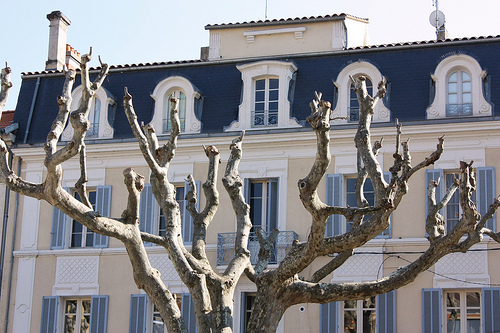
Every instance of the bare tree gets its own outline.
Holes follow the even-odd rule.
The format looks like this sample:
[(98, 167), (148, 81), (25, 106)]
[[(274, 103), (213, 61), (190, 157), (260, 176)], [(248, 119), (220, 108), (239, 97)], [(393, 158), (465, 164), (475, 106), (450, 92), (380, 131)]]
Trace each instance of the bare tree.
[[(251, 264), (247, 246), (251, 227), (250, 208), (244, 198), (238, 166), (242, 156), (243, 133), (232, 141), (228, 163), (222, 181), (231, 201), (237, 220), (237, 229), (234, 256), (223, 273), (216, 272), (206, 256), (205, 237), (219, 205), (219, 195), (216, 185), (220, 160), (219, 150), (213, 146), (204, 147), (209, 163), (207, 178), (202, 187), (206, 198), (206, 206), (199, 212), (196, 207), (197, 189), (193, 177), (187, 177), (191, 188), (186, 196), (188, 210), (194, 219), (193, 243), (191, 251), (187, 251), (182, 239), (180, 209), (175, 197), (175, 187), (168, 181), (167, 172), (175, 153), (179, 132), (178, 99), (172, 99), (171, 115), (172, 131), (167, 143), (160, 145), (152, 126), (139, 124), (132, 103), (132, 97), (125, 88), (124, 109), (143, 156), (152, 173), (151, 183), (154, 196), (165, 215), (167, 233), (162, 237), (142, 232), (139, 228), (139, 207), (140, 193), (144, 186), (144, 178), (129, 167), (123, 171), (124, 180), (128, 193), (128, 203), (120, 218), (103, 217), (93, 210), (86, 195), (86, 160), (84, 139), (89, 126), (88, 116), (93, 95), (102, 84), (108, 72), (108, 65), (101, 63), (101, 70), (93, 83), (89, 78), (88, 63), (91, 58), (90, 54), (82, 56), (81, 69), (83, 92), (79, 109), (70, 112), (71, 92), (76, 74), (74, 70), (67, 71), (62, 94), (58, 99), (59, 112), (47, 137), (45, 148), (46, 177), (43, 183), (37, 184), (24, 181), (10, 169), (8, 162), (9, 151), (5, 142), (1, 142), (2, 153), (0, 181), (16, 192), (46, 201), (94, 232), (119, 239), (126, 247), (133, 270), (133, 276), (138, 288), (143, 289), (158, 308), (169, 332), (182, 332), (186, 331), (175, 297), (165, 286), (158, 271), (150, 265), (143, 241), (152, 242), (165, 248), (178, 274), (192, 295), (199, 332), (232, 332), (233, 298), (238, 279), (244, 274), (257, 285), (257, 293), (246, 332), (275, 332), (286, 309), (298, 303), (325, 303), (334, 301), (362, 299), (399, 288), (409, 283), (445, 255), (454, 252), (464, 252), (481, 240), (485, 233), (500, 242), (500, 234), (485, 228), (486, 222), (494, 213), (500, 204), (498, 197), (484, 216), (480, 216), (470, 196), (475, 189), (475, 180), (472, 163), (461, 162), (460, 176), (442, 199), (435, 197), (436, 182), (431, 182), (428, 188), (429, 212), (426, 225), (429, 242), (428, 249), (414, 261), (390, 275), (375, 281), (360, 283), (320, 283), (322, 279), (339, 267), (352, 255), (355, 248), (363, 245), (389, 227), (391, 214), (399, 205), (403, 197), (408, 191), (408, 181), (413, 174), (438, 160), (443, 150), (443, 137), (439, 138), (436, 150), (422, 162), (412, 166), (408, 142), (401, 142), (401, 125), (396, 123), (396, 144), (390, 182), (386, 182), (376, 156), (382, 145), (381, 141), (371, 142), (370, 127), (375, 105), (385, 94), (385, 81), (379, 83), (376, 96), (368, 95), (364, 77), (356, 78), (355, 87), (360, 105), (360, 121), (354, 140), (358, 154), (358, 174), (356, 192), (358, 208), (328, 206), (318, 196), (318, 187), (330, 163), (330, 103), (320, 99), (322, 94), (317, 94), (310, 105), (312, 111), (307, 120), (317, 135), (317, 154), (310, 172), (298, 182), (301, 200), (312, 219), (306, 241), (294, 243), (292, 248), (276, 269), (267, 269), (271, 249), (278, 232), (273, 232), (267, 240), (261, 229), (257, 232), (261, 248), (256, 266)], [(62, 163), (76, 155), (80, 158), (81, 177), (75, 185), (82, 199), (78, 200), (62, 188)], [(458, 187), (463, 215), (454, 229), (445, 235), (443, 217), (438, 213)], [(326, 220), (333, 214), (342, 215), (354, 224), (350, 231), (336, 237), (325, 237)], [(332, 256), (332, 260), (309, 277), (299, 276), (317, 257)], [(5, 68), (2, 72), (2, 85), (0, 105), (2, 109), (11, 86), (9, 78), (10, 68)], [(364, 196), (363, 185), (368, 177), (374, 185), (375, 204), (370, 206)], [(66, 145), (58, 147), (59, 138), (68, 121), (74, 129), (73, 137)]]

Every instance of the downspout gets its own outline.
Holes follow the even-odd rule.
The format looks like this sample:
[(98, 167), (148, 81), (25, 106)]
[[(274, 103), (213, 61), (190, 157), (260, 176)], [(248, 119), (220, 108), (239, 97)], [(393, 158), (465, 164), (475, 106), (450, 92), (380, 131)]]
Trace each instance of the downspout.
[[(7, 301), (5, 321), (5, 328), (4, 333), (8, 333), (8, 323), (9, 319), (10, 303), (12, 284), (12, 280), (14, 260), (14, 252), (15, 240), (17, 225), (18, 214), (19, 200), (19, 194), (20, 193), (16, 192), (15, 203), (14, 218), (13, 222), (12, 241), (11, 250), (12, 248), (11, 256), (8, 285)], [(17, 175), (20, 175), (21, 171), (21, 167), (22, 161), (21, 157), (18, 157), (18, 162)]]
[[(4, 212), (2, 230), (2, 237), (0, 255), (0, 300), (1, 298), (2, 288), (1, 288), (3, 280), (3, 274), (5, 254), (5, 249), (6, 235), (8, 220), (9, 213), (8, 213), (10, 201), (10, 189), (7, 185), (6, 188), (4, 206)], [(9, 148), (9, 168), (12, 168), (13, 155)]]
[(27, 143), (27, 140), (30, 129), (32, 118), (36, 101), (36, 99), (40, 83), (40, 77), (37, 77), (36, 85), (35, 88), (33, 96), (32, 101), (30, 108), (29, 115), (27, 122), (25, 134), (24, 138), (23, 143)]

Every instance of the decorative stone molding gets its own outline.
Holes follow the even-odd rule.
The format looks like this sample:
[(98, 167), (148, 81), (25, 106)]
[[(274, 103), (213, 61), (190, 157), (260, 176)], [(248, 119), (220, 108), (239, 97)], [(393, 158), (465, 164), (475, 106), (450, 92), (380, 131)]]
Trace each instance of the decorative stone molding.
[(460, 54), (447, 57), (439, 63), (431, 77), (435, 84), (435, 95), (431, 105), (427, 109), (427, 119), (433, 119), (446, 118), (447, 90), (447, 82), (449, 75), (456, 71), (461, 70), (466, 72), (471, 76), (472, 90), (472, 100), (473, 116), (492, 116), (492, 106), (484, 98), (482, 81), (487, 74), (475, 59), (468, 55)]
[[(351, 77), (355, 77), (361, 75), (363, 75), (370, 79), (373, 85), (374, 92), (376, 92), (376, 88), (378, 84), (382, 79), (382, 75), (374, 65), (364, 61), (357, 61), (345, 67), (339, 74), (334, 84), (338, 90), (338, 99), (337, 104), (331, 115), (332, 118), (348, 117), (348, 114), (350, 95)], [(390, 111), (384, 104), (381, 98), (376, 105), (375, 108), (372, 122), (389, 122), (391, 119)], [(331, 121), (331, 125), (338, 124), (348, 124), (348, 119), (336, 119)]]
[[(351, 257), (340, 267), (334, 271), (332, 282), (359, 282), (376, 280), (383, 276), (383, 250), (382, 246), (377, 248), (361, 248), (355, 250), (355, 254)], [(363, 254), (363, 252), (368, 252), (371, 254)]]
[(61, 296), (86, 295), (98, 295), (99, 293), (98, 277), (99, 265), (99, 256), (78, 256), (70, 257), (66, 256), (57, 258), (55, 283), (53, 287), (53, 295)]
[(180, 90), (184, 92), (186, 99), (185, 129), (181, 132), (186, 134), (195, 133), (199, 133), (201, 129), (201, 122), (196, 118), (195, 111), (195, 99), (201, 99), (202, 95), (193, 85), (190, 81), (183, 77), (179, 76), (171, 76), (160, 82), (155, 88), (151, 96), (155, 101), (155, 108), (153, 118), (151, 122), (159, 136), (163, 131), (163, 113), (168, 104), (168, 98), (169, 94), (176, 90)]
[(268, 35), (280, 34), (287, 33), (294, 33), (295, 38), (297, 39), (301, 39), (303, 35), (303, 34), (306, 30), (306, 27), (302, 26), (303, 27), (283, 28), (272, 29), (260, 30), (249, 30), (244, 32), (243, 34), (247, 39), (247, 43), (253, 43), (255, 40), (255, 36)]
[(225, 128), (225, 131), (258, 130), (266, 130), (270, 128), (265, 126), (256, 128), (252, 127), (252, 113), (254, 102), (254, 90), (255, 80), (268, 77), (279, 78), (278, 124), (275, 128), (286, 128), (303, 127), (295, 119), (290, 117), (290, 103), (288, 100), (288, 94), (290, 82), (293, 78), (293, 74), (297, 71), (297, 67), (292, 62), (272, 61), (261, 61), (237, 66), (237, 69), (242, 73), (243, 89), (242, 103), (239, 107), (238, 121), (233, 121), (229, 127)]

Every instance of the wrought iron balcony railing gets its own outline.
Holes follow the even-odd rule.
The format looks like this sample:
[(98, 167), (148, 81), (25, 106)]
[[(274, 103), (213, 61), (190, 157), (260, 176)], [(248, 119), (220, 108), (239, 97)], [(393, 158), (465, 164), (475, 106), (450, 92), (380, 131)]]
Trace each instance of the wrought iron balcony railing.
[[(276, 264), (282, 261), (286, 254), (291, 248), (293, 241), (298, 239), (297, 233), (290, 231), (280, 231), (272, 249), (269, 264)], [(217, 243), (217, 265), (227, 265), (233, 259), (235, 252), (235, 245), (236, 233), (219, 233)], [(256, 264), (258, 259), (258, 253), (261, 248), (256, 235), (253, 231), (249, 237), (248, 248), (251, 254), (250, 260), (252, 264)], [(269, 233), (265, 236), (268, 237)]]

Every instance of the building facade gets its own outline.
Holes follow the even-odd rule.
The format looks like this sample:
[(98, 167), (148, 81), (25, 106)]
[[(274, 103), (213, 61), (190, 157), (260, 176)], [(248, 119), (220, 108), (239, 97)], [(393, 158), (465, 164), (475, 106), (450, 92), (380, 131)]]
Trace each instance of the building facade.
[[(246, 197), (252, 208), (252, 223), (266, 231), (281, 230), (270, 264), (271, 268), (282, 259), (293, 240), (307, 240), (310, 217), (299, 200), (296, 184), (311, 168), (316, 152), (316, 136), (305, 120), (315, 92), (321, 92), (324, 100), (332, 101), (331, 143), (332, 161), (320, 190), (327, 205), (353, 205), (354, 180), (357, 170), (354, 142), (359, 108), (350, 77), (366, 75), (369, 91), (384, 77), (388, 80), (387, 94), (378, 104), (373, 117), (372, 137), (385, 139), (378, 160), (386, 173), (393, 160), (396, 118), (403, 124), (403, 137), (409, 138), (413, 161), (421, 161), (434, 150), (438, 137), (445, 135), (445, 150), (438, 162), (412, 177), (409, 192), (392, 217), (390, 229), (360, 248), (344, 265), (328, 276), (324, 282), (369, 281), (386, 276), (415, 259), (428, 245), (425, 232), (427, 182), (439, 179), (438, 195), (443, 196), (462, 160), (474, 161), (478, 180), (475, 200), (482, 214), (500, 191), (495, 172), (500, 160), (500, 88), (500, 37), (475, 38), (373, 46), (367, 46), (367, 20), (343, 14), (322, 17), (206, 26), (210, 34), (208, 57), (201, 60), (112, 66), (107, 79), (94, 98), (89, 119), (92, 124), (87, 136), (88, 178), (89, 197), (97, 212), (105, 216), (120, 216), (126, 204), (122, 170), (130, 166), (149, 180), (149, 171), (128, 124), (121, 103), (124, 86), (132, 94), (139, 122), (152, 123), (161, 142), (168, 139), (170, 128), (167, 112), (171, 95), (180, 98), (181, 133), (175, 157), (169, 171), (169, 179), (177, 188), (177, 199), (184, 208), (185, 180), (189, 173), (198, 181), (205, 181), (208, 162), (201, 145), (212, 144), (221, 149), (222, 171), (230, 151), (224, 149), (241, 130), (246, 131), (240, 168)], [(0, 306), (6, 319), (4, 329), (10, 332), (66, 332), (72, 326), (75, 332), (118, 332), (164, 332), (160, 317), (147, 297), (135, 284), (126, 250), (118, 240), (96, 235), (45, 202), (11, 194), (9, 205), (9, 220), (8, 238), (14, 237), (13, 266), (4, 265)], [(446, 256), (409, 285), (393, 292), (364, 300), (324, 304), (301, 304), (288, 309), (280, 324), (278, 332), (456, 332), (474, 328), (478, 333), (500, 328), (500, 271), (498, 245), (487, 236), (470, 251)], [(61, 93), (64, 76), (59, 67), (24, 74), (14, 118), (19, 127), (12, 147), (23, 178), (37, 183), (44, 180), (44, 142), (57, 111), (56, 97)], [(235, 219), (228, 196), (219, 180), (221, 204), (207, 235), (207, 248), (212, 264), (222, 271), (234, 250)], [(163, 248), (146, 243), (151, 264), (159, 270), (167, 287), (178, 296), (179, 305), (191, 332), (196, 332), (190, 297)], [(240, 278), (234, 300), (234, 332), (244, 332), (256, 287), (245, 277)], [(141, 228), (155, 234), (163, 234), (162, 215), (147, 184), (141, 195)], [(81, 173), (78, 159), (64, 163), (64, 185), (71, 193)], [(461, 213), (456, 194), (443, 212), (448, 227), (454, 226)], [(328, 223), (326, 237), (350, 230), (349, 221), (336, 217)], [(188, 246), (191, 240), (189, 214), (183, 209), (183, 239)], [(302, 274), (307, 278), (330, 259), (320, 258)], [(72, 92), (76, 109), (81, 90), (78, 76)], [(248, 246), (255, 257), (259, 244), (251, 238)], [(498, 229), (497, 215), (488, 222), (489, 229)], [(49, 20), (70, 21), (63, 15), (52, 15)], [(70, 127), (62, 135), (63, 142), (72, 137)], [(369, 201), (369, 182), (364, 187)]]

